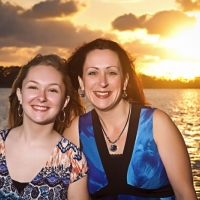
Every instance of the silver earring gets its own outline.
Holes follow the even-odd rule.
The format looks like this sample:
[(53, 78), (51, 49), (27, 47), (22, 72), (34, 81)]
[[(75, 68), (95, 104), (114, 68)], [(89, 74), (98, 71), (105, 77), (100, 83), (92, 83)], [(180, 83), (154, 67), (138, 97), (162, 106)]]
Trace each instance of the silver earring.
[(127, 96), (126, 90), (123, 90), (123, 92), (122, 97), (124, 98), (128, 97)]
[(80, 97), (84, 98), (85, 96), (84, 90), (80, 90), (79, 95)]
[(22, 107), (22, 111), (20, 115), (21, 104), (19, 104), (18, 109), (18, 116), (21, 117), (23, 116), (23, 109)]
[(59, 118), (58, 116), (60, 122), (64, 122), (66, 117), (64, 110), (62, 110), (63, 114), (63, 120), (60, 119), (60, 115), (59, 114)]

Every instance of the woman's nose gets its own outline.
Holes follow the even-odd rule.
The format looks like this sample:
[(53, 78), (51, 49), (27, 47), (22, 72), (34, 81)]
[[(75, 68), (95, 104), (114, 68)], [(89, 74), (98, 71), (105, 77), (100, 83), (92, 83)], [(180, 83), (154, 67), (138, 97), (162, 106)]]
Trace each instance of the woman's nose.
[(105, 74), (104, 74), (100, 76), (100, 83), (101, 87), (105, 88), (106, 87), (109, 85), (108, 80)]

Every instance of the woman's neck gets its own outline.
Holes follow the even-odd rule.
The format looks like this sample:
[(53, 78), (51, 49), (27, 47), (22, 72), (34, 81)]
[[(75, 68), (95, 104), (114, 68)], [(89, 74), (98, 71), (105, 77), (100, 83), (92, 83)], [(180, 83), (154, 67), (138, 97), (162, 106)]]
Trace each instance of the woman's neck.
[(120, 124), (120, 121), (124, 122), (124, 119), (126, 119), (129, 112), (130, 105), (127, 101), (123, 100), (121, 100), (116, 106), (111, 109), (106, 111), (102, 111), (97, 109), (95, 109), (98, 115), (101, 122), (104, 127), (116, 125), (116, 122)]

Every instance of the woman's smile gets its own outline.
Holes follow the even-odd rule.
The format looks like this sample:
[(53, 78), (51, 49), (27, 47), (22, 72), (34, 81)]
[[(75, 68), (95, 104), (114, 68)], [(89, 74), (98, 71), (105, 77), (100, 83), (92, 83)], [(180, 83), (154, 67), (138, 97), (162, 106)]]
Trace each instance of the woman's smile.
[(113, 93), (109, 91), (104, 92), (94, 91), (94, 93), (96, 96), (97, 97), (103, 99), (103, 98), (107, 98)]

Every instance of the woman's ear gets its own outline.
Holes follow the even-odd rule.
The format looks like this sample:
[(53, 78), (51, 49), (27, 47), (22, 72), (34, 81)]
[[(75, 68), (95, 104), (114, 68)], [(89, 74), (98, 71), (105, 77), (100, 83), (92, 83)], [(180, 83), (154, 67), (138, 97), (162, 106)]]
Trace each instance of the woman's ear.
[(16, 93), (19, 103), (20, 102), (21, 105), (22, 103), (22, 95), (20, 87), (19, 89), (18, 87)]
[(84, 91), (84, 84), (82, 79), (79, 75), (78, 78), (78, 79), (80, 87), (81, 90)]
[(126, 90), (126, 88), (128, 84), (129, 79), (129, 75), (127, 74), (125, 78), (123, 90)]

